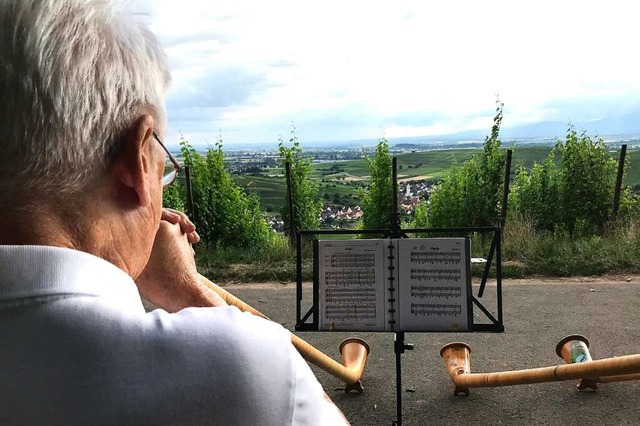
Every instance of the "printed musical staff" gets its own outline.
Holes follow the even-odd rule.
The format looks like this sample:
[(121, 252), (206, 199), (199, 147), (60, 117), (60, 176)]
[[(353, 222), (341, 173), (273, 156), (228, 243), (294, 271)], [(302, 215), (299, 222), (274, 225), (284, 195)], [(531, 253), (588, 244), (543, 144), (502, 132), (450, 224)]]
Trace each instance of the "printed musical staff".
[(330, 321), (332, 320), (336, 321), (337, 320), (341, 321), (348, 320), (358, 321), (369, 320), (376, 320), (376, 305), (375, 304), (357, 305), (328, 305), (325, 310), (325, 318)]
[(328, 304), (331, 303), (356, 304), (371, 303), (375, 304), (376, 300), (376, 292), (375, 288), (361, 289), (339, 288), (328, 288), (325, 293), (325, 300)]
[(425, 251), (410, 251), (410, 259), (411, 263), (422, 264), (460, 264), (462, 261), (462, 253), (459, 251), (450, 251), (429, 250)]
[(375, 269), (369, 269), (367, 270), (346, 270), (328, 271), (324, 273), (324, 278), (327, 288), (336, 287), (370, 286), (375, 286)]
[(458, 298), (462, 297), (462, 288), (458, 286), (434, 286), (412, 285), (411, 288), (411, 297), (419, 299), (432, 298), (442, 298), (446, 299), (453, 298)]
[(459, 281), (462, 277), (462, 272), (460, 268), (451, 269), (439, 268), (410, 268), (410, 279), (420, 282), (423, 281)]
[(327, 320), (364, 320), (376, 318), (376, 293), (375, 288), (364, 288), (360, 289), (348, 288), (327, 288), (325, 294), (325, 306), (324, 315)]
[(427, 303), (411, 303), (411, 314), (415, 316), (425, 316), (429, 317), (432, 316), (443, 317), (441, 316), (450, 317), (456, 317), (462, 314), (462, 306), (458, 304), (443, 304), (435, 303), (437, 304)]
[(333, 268), (371, 268), (375, 266), (375, 253), (351, 253), (337, 252), (330, 255), (330, 266)]
[(384, 307), (379, 292), (384, 283), (384, 267), (382, 253), (384, 243), (380, 240), (374, 241), (357, 240), (355, 241), (326, 241), (320, 246), (319, 279), (321, 286), (319, 297), (320, 322), (332, 330), (350, 329), (357, 328), (374, 329), (379, 326), (384, 326)]
[(470, 278), (468, 274), (469, 250), (468, 241), (463, 238), (427, 238), (429, 239), (402, 240), (398, 241), (398, 270), (399, 292), (398, 296), (399, 328), (406, 331), (440, 331), (463, 330), (469, 327), (469, 296)]

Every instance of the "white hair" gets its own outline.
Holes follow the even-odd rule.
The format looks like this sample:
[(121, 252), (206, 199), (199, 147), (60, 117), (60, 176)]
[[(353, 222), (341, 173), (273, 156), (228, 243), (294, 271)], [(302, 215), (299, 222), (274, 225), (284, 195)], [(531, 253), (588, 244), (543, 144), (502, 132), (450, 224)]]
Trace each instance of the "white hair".
[(51, 193), (76, 193), (105, 172), (119, 149), (125, 132), (142, 113), (151, 113), (159, 124), (156, 130), (161, 130), (165, 123), (164, 97), (170, 78), (165, 56), (156, 38), (134, 13), (127, 12), (124, 3), (105, 0), (1, 0), (0, 5), (0, 158), (0, 202), (25, 191), (32, 191), (36, 197)]

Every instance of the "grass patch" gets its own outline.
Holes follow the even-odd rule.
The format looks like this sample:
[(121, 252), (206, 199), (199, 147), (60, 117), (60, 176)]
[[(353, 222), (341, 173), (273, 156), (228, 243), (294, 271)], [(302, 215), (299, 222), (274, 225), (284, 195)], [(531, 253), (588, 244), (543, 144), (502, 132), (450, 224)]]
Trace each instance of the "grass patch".
[(640, 273), (640, 222), (633, 222), (626, 226), (611, 230), (603, 236), (588, 236), (572, 238), (565, 234), (536, 233), (531, 224), (523, 220), (508, 223), (504, 235), (503, 266), (508, 262), (518, 263), (521, 276), (539, 275), (560, 276), (601, 275), (607, 273)]
[[(206, 277), (213, 281), (259, 282), (276, 281), (291, 281), (296, 279), (296, 251), (290, 247), (288, 239), (282, 234), (273, 233), (271, 238), (264, 247), (232, 248), (219, 247), (215, 248), (205, 246), (197, 248), (196, 260), (199, 272)], [(304, 252), (303, 276), (304, 280), (310, 280), (312, 275), (312, 258), (310, 245), (306, 245)]]

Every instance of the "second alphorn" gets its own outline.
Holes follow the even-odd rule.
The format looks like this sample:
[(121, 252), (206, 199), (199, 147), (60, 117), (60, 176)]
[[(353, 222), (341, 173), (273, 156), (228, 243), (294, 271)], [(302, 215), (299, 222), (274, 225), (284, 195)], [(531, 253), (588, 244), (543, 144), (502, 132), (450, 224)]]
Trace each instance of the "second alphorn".
[(469, 388), (480, 387), (496, 387), (578, 379), (586, 377), (615, 376), (640, 373), (640, 354), (623, 356), (594, 361), (520, 370), (488, 373), (471, 373), (470, 364), (470, 347), (464, 343), (450, 343), (441, 348), (440, 353), (445, 362), (445, 366), (455, 386), (454, 395), (461, 393), (469, 395)]

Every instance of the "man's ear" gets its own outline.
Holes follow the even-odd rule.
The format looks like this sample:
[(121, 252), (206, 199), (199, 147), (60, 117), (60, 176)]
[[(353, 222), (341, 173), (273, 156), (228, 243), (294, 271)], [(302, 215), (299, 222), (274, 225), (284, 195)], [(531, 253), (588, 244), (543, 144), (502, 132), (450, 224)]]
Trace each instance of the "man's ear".
[(124, 146), (117, 158), (114, 169), (114, 177), (119, 185), (123, 186), (128, 193), (129, 198), (137, 198), (132, 201), (142, 207), (148, 206), (152, 201), (150, 182), (154, 176), (150, 176), (155, 172), (153, 150), (151, 146), (153, 139), (153, 126), (154, 122), (152, 116), (146, 114), (139, 117), (128, 130), (125, 136)]

